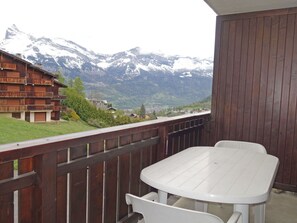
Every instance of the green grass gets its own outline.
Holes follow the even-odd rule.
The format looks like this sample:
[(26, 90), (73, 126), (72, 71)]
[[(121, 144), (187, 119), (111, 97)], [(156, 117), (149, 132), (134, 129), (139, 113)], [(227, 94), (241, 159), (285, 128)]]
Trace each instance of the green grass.
[(0, 116), (0, 145), (3, 144), (18, 142), (34, 139), (47, 137), (61, 135), (70, 133), (86, 131), (91, 130), (96, 128), (90, 126), (80, 121), (75, 122), (73, 121), (65, 121), (46, 123), (31, 123), (24, 121), (19, 120)]

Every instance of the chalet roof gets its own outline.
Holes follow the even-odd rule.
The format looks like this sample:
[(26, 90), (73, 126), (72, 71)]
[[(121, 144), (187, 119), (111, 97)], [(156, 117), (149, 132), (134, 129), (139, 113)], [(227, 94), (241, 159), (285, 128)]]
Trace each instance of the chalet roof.
[(225, 15), (230, 14), (245, 13), (250, 12), (261, 11), (277, 9), (281, 9), (288, 8), (297, 7), (297, 1), (295, 0), (203, 0), (219, 15)]
[(23, 59), (20, 57), (9, 53), (0, 49), (0, 54), (2, 54), (13, 59), (14, 60), (16, 60), (25, 64), (27, 64), (27, 66), (35, 70), (37, 70), (43, 73), (52, 77), (57, 77), (56, 75), (43, 69), (38, 66), (34, 65), (28, 61)]
[(61, 87), (67, 88), (68, 86), (60, 82), (56, 79), (55, 78), (54, 83), (60, 86)]

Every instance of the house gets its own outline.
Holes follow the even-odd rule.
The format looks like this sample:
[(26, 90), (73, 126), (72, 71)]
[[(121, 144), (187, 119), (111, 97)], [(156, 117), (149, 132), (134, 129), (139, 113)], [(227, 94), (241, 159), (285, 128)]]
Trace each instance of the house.
[(61, 100), (65, 97), (59, 94), (59, 88), (65, 88), (66, 86), (58, 81), (55, 75), (47, 71), (43, 70), (40, 66), (34, 65), (18, 56), (13, 55), (1, 50), (0, 51), (0, 115), (5, 115), (30, 122), (48, 122), (52, 120), (60, 120)]
[(94, 105), (99, 109), (112, 111), (116, 111), (117, 109), (111, 106), (113, 105), (110, 103), (109, 104), (107, 100), (100, 100), (93, 98), (91, 99), (86, 99)]

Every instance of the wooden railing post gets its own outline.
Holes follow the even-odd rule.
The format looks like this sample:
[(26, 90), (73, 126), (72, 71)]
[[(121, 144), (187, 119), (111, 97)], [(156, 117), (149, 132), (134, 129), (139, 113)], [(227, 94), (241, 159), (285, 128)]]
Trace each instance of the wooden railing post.
[(34, 223), (51, 223), (56, 222), (56, 177), (57, 157), (56, 152), (49, 152), (51, 153), (42, 154), (34, 157), (34, 169), (38, 175), (36, 184), (34, 188), (33, 197), (33, 201)]
[(168, 126), (161, 126), (159, 129), (160, 142), (158, 146), (157, 161), (160, 160), (164, 159), (167, 155), (168, 139)]
[[(0, 222), (11, 223), (13, 223), (13, 219), (14, 215), (13, 211), (14, 207), (13, 200), (13, 194), (12, 192), (5, 195), (0, 195)], [(0, 164), (0, 180), (5, 179), (12, 177), (13, 177), (13, 167), (12, 162), (8, 162), (10, 163)]]

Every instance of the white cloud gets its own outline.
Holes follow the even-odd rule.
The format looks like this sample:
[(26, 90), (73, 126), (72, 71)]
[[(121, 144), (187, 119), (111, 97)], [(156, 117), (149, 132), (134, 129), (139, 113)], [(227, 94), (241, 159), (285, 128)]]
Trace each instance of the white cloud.
[(113, 53), (139, 46), (148, 51), (157, 51), (169, 54), (178, 54), (188, 56), (208, 57), (213, 55), (214, 38), (215, 28), (215, 14), (207, 5), (203, 0), (87, 0), (53, 0), (49, 1), (33, 0), (10, 0), (1, 3), (1, 18), (10, 18), (0, 20), (0, 39), (4, 38), (5, 29), (15, 23), (19, 29), (37, 36), (59, 37), (71, 40), (96, 52), (103, 53)]

